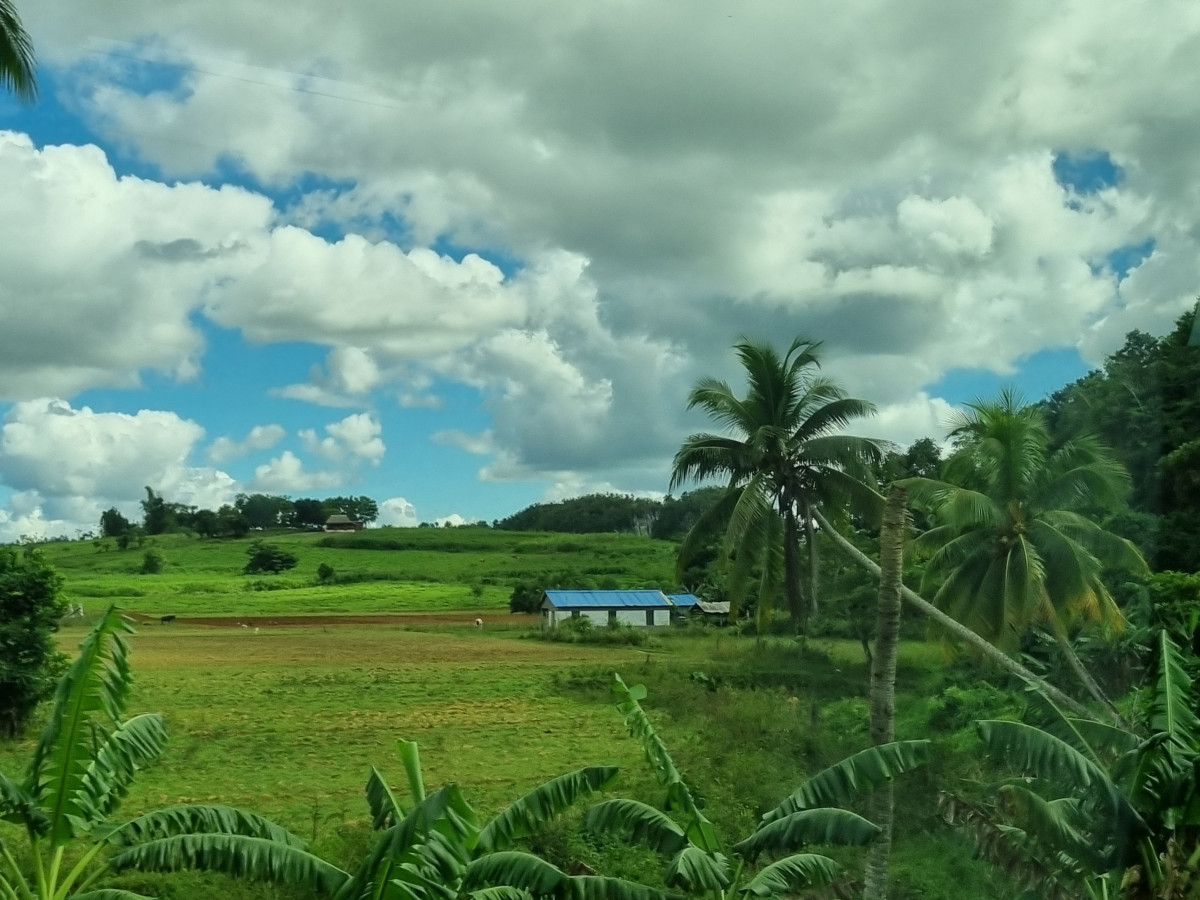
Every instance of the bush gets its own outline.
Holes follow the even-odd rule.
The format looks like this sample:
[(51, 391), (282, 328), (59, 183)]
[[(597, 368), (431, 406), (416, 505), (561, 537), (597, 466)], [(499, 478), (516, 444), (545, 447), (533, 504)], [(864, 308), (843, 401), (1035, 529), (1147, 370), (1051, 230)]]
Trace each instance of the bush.
[(336, 577), (336, 573), (332, 566), (326, 563), (321, 563), (317, 570), (317, 578), (319, 583), (324, 584), (332, 583)]
[(296, 555), (261, 540), (255, 540), (246, 550), (249, 560), (243, 570), (244, 574), (270, 573), (275, 574), (294, 568), (298, 562)]
[(61, 595), (62, 578), (42, 558), (40, 553), (30, 548), (20, 555), (14, 550), (0, 548), (0, 737), (15, 737), (20, 735), (38, 703), (52, 695), (59, 677), (66, 668), (67, 657), (57, 650), (54, 634), (67, 607)]
[(647, 630), (616, 622), (610, 622), (606, 627), (598, 627), (587, 617), (581, 616), (564, 619), (557, 627), (544, 630), (541, 634), (542, 639), (553, 642), (584, 643), (590, 644), (644, 646), (651, 642)]
[(165, 564), (165, 558), (161, 551), (156, 548), (150, 548), (145, 552), (140, 570), (140, 574), (158, 574), (162, 572)]

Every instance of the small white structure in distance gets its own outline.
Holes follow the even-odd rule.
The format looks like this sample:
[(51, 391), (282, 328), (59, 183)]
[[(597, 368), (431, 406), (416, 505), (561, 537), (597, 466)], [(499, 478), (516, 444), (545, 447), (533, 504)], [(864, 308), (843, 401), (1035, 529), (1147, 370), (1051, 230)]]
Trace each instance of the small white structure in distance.
[(543, 627), (553, 628), (567, 618), (586, 618), (599, 627), (618, 622), (636, 627), (669, 626), (671, 605), (660, 590), (546, 590), (543, 595), (541, 607), (541, 620)]

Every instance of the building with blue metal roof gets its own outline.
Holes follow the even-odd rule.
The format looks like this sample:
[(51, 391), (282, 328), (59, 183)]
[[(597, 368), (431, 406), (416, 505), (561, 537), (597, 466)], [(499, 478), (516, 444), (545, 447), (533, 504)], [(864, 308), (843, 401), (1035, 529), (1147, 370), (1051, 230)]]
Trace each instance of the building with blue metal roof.
[(667, 598), (674, 606), (686, 611), (695, 606), (700, 599), (693, 594), (689, 593), (683, 593), (681, 594), (666, 594)]
[(541, 608), (542, 626), (553, 628), (566, 618), (586, 618), (598, 625), (617, 623), (638, 627), (667, 626), (670, 621), (671, 604), (660, 590), (548, 590), (544, 592)]

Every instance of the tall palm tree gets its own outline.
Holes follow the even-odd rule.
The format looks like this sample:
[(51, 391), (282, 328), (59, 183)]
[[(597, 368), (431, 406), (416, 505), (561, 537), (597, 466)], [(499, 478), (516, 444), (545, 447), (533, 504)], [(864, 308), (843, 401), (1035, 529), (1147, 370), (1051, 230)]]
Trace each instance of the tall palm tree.
[[(768, 343), (742, 338), (733, 346), (749, 380), (746, 395), (740, 398), (726, 382), (713, 378), (700, 379), (689, 395), (688, 409), (699, 407), (726, 430), (724, 434), (696, 433), (688, 437), (674, 458), (671, 490), (687, 482), (719, 478), (727, 481), (727, 490), (718, 503), (695, 523), (680, 549), (679, 572), (705, 539), (724, 526), (723, 555), (731, 563), (729, 593), (735, 603), (743, 597), (754, 569), (761, 570), (760, 614), (781, 585), (791, 614), (802, 623), (818, 608), (819, 562), (813, 515), (819, 507), (836, 517), (849, 504), (876, 515), (882, 499), (870, 485), (873, 467), (888, 448), (883, 442), (840, 433), (851, 420), (875, 413), (872, 403), (849, 397), (837, 383), (818, 374), (820, 343), (796, 338), (782, 357)], [(808, 550), (808, 597), (803, 596), (800, 555), (801, 535)]]
[(1101, 576), (1106, 568), (1146, 572), (1146, 563), (1133, 544), (1101, 528), (1087, 513), (1119, 504), (1128, 484), (1128, 476), (1096, 440), (1085, 434), (1053, 449), (1042, 414), (1012, 391), (1005, 391), (997, 401), (971, 403), (954, 421), (951, 436), (960, 446), (943, 469), (943, 480), (911, 479), (914, 503), (925, 506), (938, 524), (917, 538), (914, 548), (928, 554), (924, 587), (938, 586), (933, 601), (956, 619), (1002, 649), (1014, 647), (1024, 631), (1035, 625), (1045, 626), (1056, 637), (1070, 666), (1092, 695), (1112, 712), (1112, 706), (1070, 647), (1069, 629), (1085, 622), (1118, 629), (1124, 621)]
[(12, 0), (0, 0), (0, 86), (10, 90), (22, 100), (33, 101), (36, 97), (35, 69), (32, 42), (22, 25)]

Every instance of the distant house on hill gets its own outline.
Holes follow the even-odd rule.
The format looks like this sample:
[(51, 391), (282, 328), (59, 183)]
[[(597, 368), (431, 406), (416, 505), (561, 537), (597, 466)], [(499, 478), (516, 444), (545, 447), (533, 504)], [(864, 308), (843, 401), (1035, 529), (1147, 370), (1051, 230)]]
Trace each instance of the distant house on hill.
[(330, 515), (322, 529), (326, 532), (341, 532), (362, 530), (365, 527), (363, 523), (352, 520), (347, 516), (343, 514)]
[(546, 590), (543, 595), (541, 617), (543, 627), (553, 628), (567, 618), (587, 618), (596, 625), (619, 623), (637, 627), (667, 626), (670, 622), (671, 605), (661, 591), (653, 590)]

